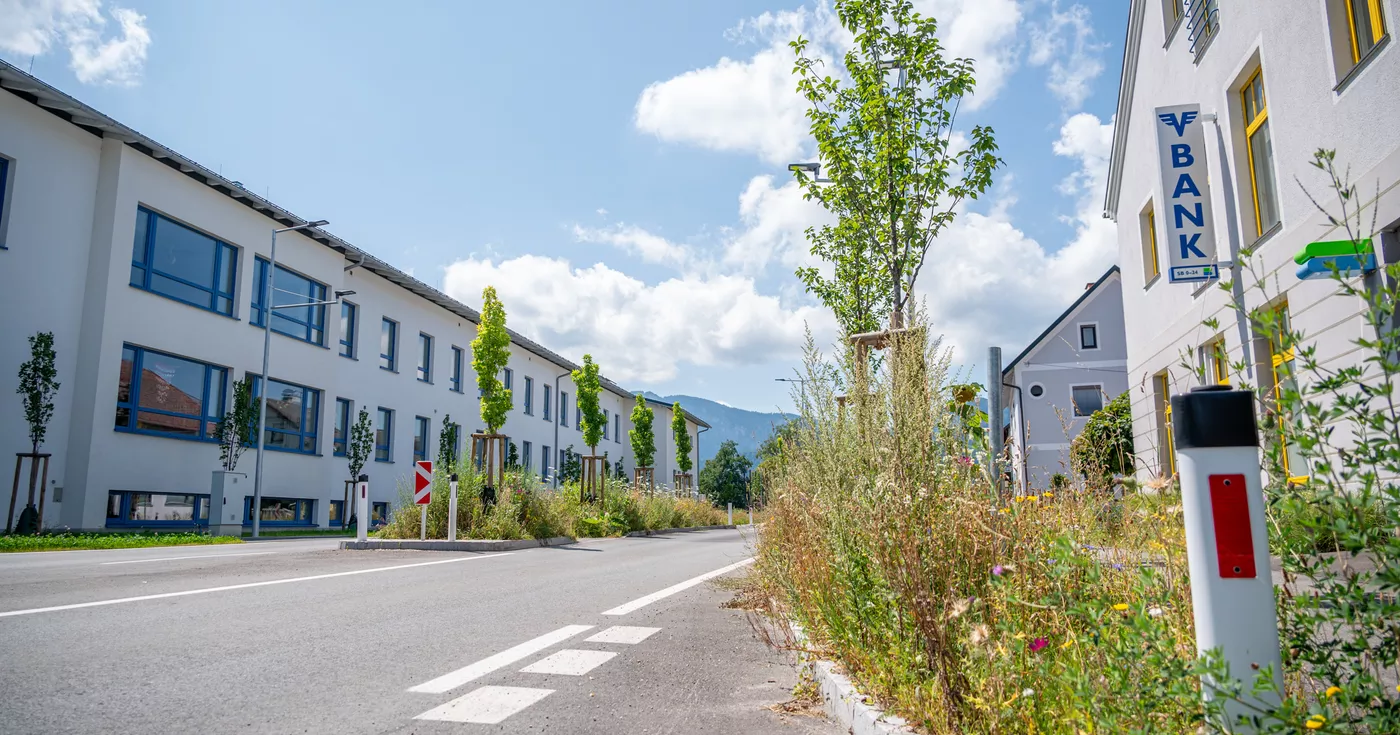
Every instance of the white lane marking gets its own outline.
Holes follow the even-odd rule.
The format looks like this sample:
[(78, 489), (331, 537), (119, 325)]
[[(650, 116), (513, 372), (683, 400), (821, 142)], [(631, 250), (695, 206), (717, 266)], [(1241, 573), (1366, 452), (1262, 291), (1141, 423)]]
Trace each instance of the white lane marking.
[(114, 565), (144, 563), (179, 560), (232, 557), (263, 555), (269, 555), (279, 553), (277, 552), (252, 552), (248, 553), (224, 554), (212, 554), (146, 559), (130, 560), (110, 562), (101, 562), (100, 565)]
[(465, 695), (419, 715), (413, 719), (483, 724), (497, 724), (551, 694), (555, 690), (517, 687), (483, 686)]
[(409, 689), (410, 692), (432, 693), (436, 694), (445, 693), (503, 667), (514, 663), (595, 627), (590, 625), (569, 625), (541, 636)]
[(585, 674), (616, 656), (616, 652), (590, 650), (564, 649), (522, 669), (526, 673), (549, 674), (580, 676)]
[(701, 575), (605, 611), (601, 615), (618, 616), (625, 615), (660, 600), (690, 588), (712, 578), (719, 576), (754, 562), (754, 558), (749, 558), (736, 563)]
[(661, 628), (625, 626), (612, 626), (586, 639), (585, 642), (625, 644), (638, 644), (660, 630)]
[(6, 611), (0, 613), (0, 618), (33, 614), (112, 605), (125, 603), (178, 597), (275, 585), (341, 577), (410, 568), (452, 563), (510, 555), (510, 551), (494, 554), (458, 558), (324, 574), (301, 577), (280, 579), (217, 587), (105, 600), (40, 608)]

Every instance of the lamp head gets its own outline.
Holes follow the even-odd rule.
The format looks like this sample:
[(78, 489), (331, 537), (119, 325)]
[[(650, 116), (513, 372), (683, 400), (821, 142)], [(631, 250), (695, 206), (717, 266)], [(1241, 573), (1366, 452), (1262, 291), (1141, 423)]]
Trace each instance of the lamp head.
[(346, 296), (355, 295), (357, 291), (351, 290), (334, 290), (334, 298), (338, 300)]

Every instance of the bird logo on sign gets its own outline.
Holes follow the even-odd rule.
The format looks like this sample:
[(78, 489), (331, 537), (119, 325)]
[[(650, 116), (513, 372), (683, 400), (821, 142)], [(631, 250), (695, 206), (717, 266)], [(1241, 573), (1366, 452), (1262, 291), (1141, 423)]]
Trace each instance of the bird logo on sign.
[(424, 505), (431, 504), (431, 486), (433, 475), (433, 463), (429, 461), (417, 461), (415, 465), (415, 476), (414, 499), (415, 504)]

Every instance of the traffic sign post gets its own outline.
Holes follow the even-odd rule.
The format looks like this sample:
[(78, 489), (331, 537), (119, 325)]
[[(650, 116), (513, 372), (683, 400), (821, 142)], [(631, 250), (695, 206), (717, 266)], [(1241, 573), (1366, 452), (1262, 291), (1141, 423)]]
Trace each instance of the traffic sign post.
[(457, 499), (458, 477), (457, 473), (450, 474), (449, 493), (448, 541), (456, 541), (457, 535)]
[(415, 479), (414, 502), (419, 505), (421, 510), (420, 531), (420, 540), (426, 540), (427, 508), (431, 501), (431, 486), (433, 475), (433, 463), (427, 460), (415, 462)]
[(367, 474), (361, 474), (356, 485), (357, 523), (357, 541), (367, 541), (367, 533), (369, 522), (368, 479)]
[[(1223, 707), (1231, 725), (1257, 709), (1271, 710), (1280, 704), (1276, 693), (1282, 690), (1282, 670), (1259, 459), (1259, 448), (1253, 393), (1219, 385), (1194, 387), (1189, 394), (1171, 396), (1173, 427), (1182, 492), (1182, 502), (1198, 654), (1219, 648), (1230, 679), (1240, 686), (1240, 701), (1228, 700)], [(1252, 694), (1256, 675), (1270, 670), (1276, 688), (1275, 693)], [(1205, 680), (1202, 689), (1207, 699), (1227, 683)]]

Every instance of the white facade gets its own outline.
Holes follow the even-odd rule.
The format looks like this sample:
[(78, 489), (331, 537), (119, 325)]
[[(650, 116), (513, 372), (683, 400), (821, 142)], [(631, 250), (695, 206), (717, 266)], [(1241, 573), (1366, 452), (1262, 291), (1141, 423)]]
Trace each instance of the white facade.
[[(1174, 20), (1173, 0), (1132, 0), (1105, 210), (1118, 225), (1135, 436), (1141, 476), (1173, 473), (1165, 397), (1186, 390), (1199, 380), (1274, 385), (1274, 364), (1288, 358), (1253, 328), (1249, 314), (1279, 308), (1327, 360), (1342, 364), (1359, 358), (1352, 341), (1364, 335), (1359, 302), (1336, 296), (1330, 279), (1299, 281), (1293, 257), (1309, 243), (1348, 239), (1309, 201), (1308, 192), (1338, 213), (1325, 176), (1309, 165), (1315, 149), (1335, 149), (1337, 162), (1359, 187), (1366, 223), (1376, 222), (1375, 246), (1381, 262), (1395, 262), (1395, 231), (1400, 217), (1400, 58), (1390, 35), (1363, 36), (1354, 48), (1351, 34), (1359, 25), (1346, 16), (1349, 7), (1393, 32), (1400, 7), (1395, 0), (1234, 1), (1218, 3), (1213, 32), (1191, 37), (1190, 19)], [(1226, 267), (1222, 272), (1245, 302), (1244, 313), (1231, 308), (1229, 296), (1216, 287), (1166, 282), (1171, 243), (1166, 241), (1164, 193), (1159, 172), (1155, 108), (1198, 103), (1204, 119), (1212, 215), (1206, 225), (1215, 234), (1220, 262), (1237, 260), (1241, 248), (1253, 249), (1257, 275)], [(1262, 107), (1244, 100), (1261, 82), (1264, 90)], [(1243, 363), (1243, 375), (1217, 364)], [(1307, 475), (1307, 467), (1289, 467), (1290, 475)], [(1216, 2), (1196, 2), (1198, 6), (1215, 12)], [(1253, 287), (1263, 278), (1267, 294)]]
[(1008, 442), (1012, 465), (1021, 492), (1034, 492), (1049, 487), (1053, 474), (1073, 475), (1070, 466), (1070, 445), (1092, 413), (1127, 390), (1128, 384), (1121, 273), (1116, 266), (1086, 288), (1084, 293), (1003, 369), (1003, 385), (1015, 387), (1004, 392), (1003, 404), (1011, 407)]
[[(11, 67), (0, 61), (0, 152), (7, 175), (0, 217), (0, 372), (0, 447), (29, 451), (15, 371), (29, 355), (27, 336), (44, 330), (54, 333), (61, 387), (43, 449), (53, 455), (44, 525), (89, 529), (179, 520), (196, 506), (180, 496), (206, 496), (219, 461), (217, 444), (150, 431), (118, 430), (118, 400), (126, 346), (192, 360), (225, 371), (224, 400), (230, 400), (232, 382), (261, 371), (263, 330), (253, 324), (255, 257), (268, 255), (271, 230), (304, 221)], [(482, 429), (470, 351), (478, 313), (331, 235), (286, 233), (278, 237), (278, 264), (334, 290), (353, 290), (357, 314), (353, 357), (342, 356), (339, 307), (326, 307), (321, 345), (273, 332), (270, 378), (315, 390), (319, 404), (300, 427), (315, 434), (304, 452), (268, 450), (265, 457), (263, 497), (289, 499), (294, 525), (331, 526), (332, 505), (342, 498), (348, 463), (334, 452), (338, 397), (368, 410), (375, 421), (380, 407), (393, 411), (389, 460), (367, 462), (372, 501), (398, 503), (398, 484), (411, 476), (417, 417), (429, 419), (426, 454), (434, 458), (444, 415), (450, 414), (466, 434)], [(139, 207), (187, 228), (232, 246), (236, 268), (230, 316), (131, 285)], [(529, 468), (546, 473), (555, 466), (561, 446), (584, 452), (571, 379), (556, 377), (578, 366), (514, 333), (510, 366), (515, 406), (501, 432), (511, 437)], [(633, 395), (606, 379), (600, 401), (610, 417), (607, 437), (596, 449), (632, 469), (628, 436)], [(175, 361), (159, 356), (142, 370), (141, 404), (130, 409), (197, 405), (203, 396), (155, 392), (180, 387)], [(396, 371), (380, 368), (381, 319), (398, 323)], [(418, 379), (419, 333), (433, 337), (429, 380)], [(453, 390), (453, 345), (463, 349), (461, 391)], [(196, 431), (200, 421), (168, 416), (158, 425)], [(656, 411), (657, 435), (669, 436), (670, 409)], [(566, 426), (560, 423), (559, 389), (567, 393)], [(253, 474), (252, 450), (238, 464), (238, 471)], [(692, 435), (706, 424), (687, 414)], [(25, 504), (26, 473), (15, 512)], [(533, 392), (526, 413), (527, 379)]]

